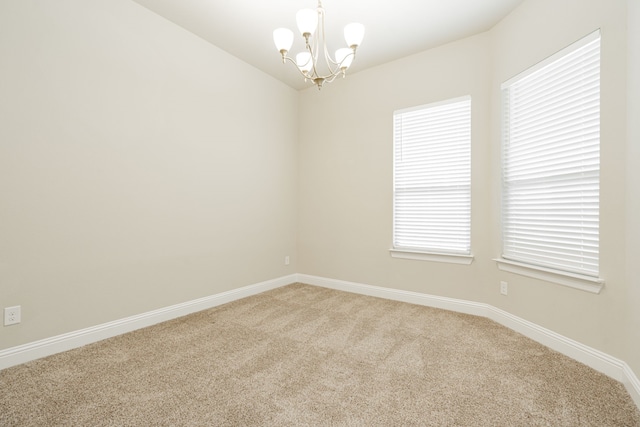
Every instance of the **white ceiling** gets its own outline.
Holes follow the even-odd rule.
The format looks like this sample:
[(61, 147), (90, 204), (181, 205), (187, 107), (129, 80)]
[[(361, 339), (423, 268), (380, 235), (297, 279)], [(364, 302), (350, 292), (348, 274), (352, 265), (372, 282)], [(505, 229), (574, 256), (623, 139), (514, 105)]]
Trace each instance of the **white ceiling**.
[[(352, 73), (488, 30), (520, 4), (523, 0), (345, 0), (323, 0), (329, 48), (331, 52), (345, 44), (343, 37), (343, 27), (350, 22), (359, 22), (365, 25), (365, 36), (356, 59), (347, 74)], [(133, 0), (138, 3), (246, 62), (297, 89), (309, 86), (291, 64), (283, 65), (280, 56), (273, 43), (272, 33), (275, 28), (288, 27), (297, 34), (295, 15), (300, 8), (315, 8), (318, 0)], [(293, 55), (303, 49), (302, 37), (298, 35), (291, 51)]]

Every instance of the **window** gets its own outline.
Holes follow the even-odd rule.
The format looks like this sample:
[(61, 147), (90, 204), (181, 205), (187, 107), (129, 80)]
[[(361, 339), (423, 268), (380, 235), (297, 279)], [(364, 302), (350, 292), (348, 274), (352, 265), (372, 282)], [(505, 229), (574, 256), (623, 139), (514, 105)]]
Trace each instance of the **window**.
[(398, 255), (402, 253), (431, 253), (455, 256), (462, 256), (461, 261), (444, 260), (454, 262), (470, 263), (470, 177), (471, 97), (464, 97), (438, 103), (396, 111), (394, 115), (394, 203), (393, 244), (392, 255), (407, 258), (416, 257)]
[(599, 273), (599, 185), (600, 117), (600, 31), (586, 37), (502, 85), (503, 105), (503, 154), (502, 211), (503, 259), (548, 271), (578, 278), (597, 278)]

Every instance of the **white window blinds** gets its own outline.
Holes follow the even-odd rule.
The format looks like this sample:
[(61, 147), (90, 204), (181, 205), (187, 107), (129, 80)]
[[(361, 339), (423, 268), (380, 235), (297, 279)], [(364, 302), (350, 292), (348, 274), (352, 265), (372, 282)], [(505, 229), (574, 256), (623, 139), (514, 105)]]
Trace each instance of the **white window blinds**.
[(524, 73), (503, 84), (503, 199), (502, 216), (503, 238), (503, 258), (563, 271), (597, 277), (599, 272), (599, 163), (600, 123), (600, 35), (597, 31)]
[(450, 254), (470, 254), (470, 176), (471, 100), (469, 96), (440, 103), (396, 111), (394, 115), (394, 212), (393, 245), (395, 249), (401, 249)]

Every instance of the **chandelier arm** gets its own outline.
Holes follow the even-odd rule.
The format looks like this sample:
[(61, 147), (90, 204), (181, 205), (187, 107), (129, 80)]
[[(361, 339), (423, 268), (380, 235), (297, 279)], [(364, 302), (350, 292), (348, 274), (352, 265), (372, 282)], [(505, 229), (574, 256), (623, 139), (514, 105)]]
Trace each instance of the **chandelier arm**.
[(307, 46), (307, 50), (308, 50), (311, 56), (312, 65), (312, 69), (311, 74), (312, 78), (316, 78), (320, 77), (320, 76), (317, 69), (317, 64), (318, 54), (317, 49), (318, 39), (314, 39), (313, 43), (313, 47), (309, 45)]
[[(339, 74), (345, 75), (345, 70), (342, 70), (341, 65), (350, 57), (355, 58), (355, 50), (354, 50), (346, 56), (344, 57), (342, 61), (338, 62), (332, 60), (329, 54), (325, 42), (323, 47), (325, 59), (329, 74), (321, 75), (317, 70), (317, 61), (318, 55), (317, 50), (315, 55), (311, 53), (313, 60), (313, 76), (321, 78), (327, 82), (332, 82)], [(317, 46), (317, 38), (315, 41), (316, 48)], [(312, 52), (311, 48), (309, 47), (309, 51)]]
[(342, 68), (338, 68), (334, 70), (329, 70), (332, 71), (328, 74), (324, 75), (319, 74), (315, 68), (315, 66), (313, 69), (313, 73), (305, 77), (312, 79), (315, 78), (319, 78), (329, 83), (333, 81), (337, 76), (342, 75), (344, 78), (346, 75), (346, 68), (344, 71)]
[(327, 48), (325, 28), (324, 11), (321, 7), (321, 1), (319, 1), (319, 20), (318, 39), (316, 39), (317, 44), (319, 44), (320, 37), (322, 40), (324, 58), (331, 75), (335, 75), (335, 70), (330, 65), (337, 65), (333, 60), (330, 55)]
[(325, 43), (324, 47), (324, 51), (325, 61), (327, 65), (328, 70), (330, 71), (331, 75), (334, 75), (340, 72), (340, 68), (339, 66), (340, 64), (334, 61), (331, 57)]
[(329, 53), (326, 41), (325, 24), (325, 16), (321, 1), (319, 0), (318, 10), (319, 14), (318, 37), (314, 40), (316, 49), (318, 48), (320, 38), (322, 38), (324, 56), (327, 67), (330, 74), (324, 76), (320, 76), (317, 72), (315, 66), (317, 62), (318, 53), (317, 50), (314, 63), (314, 73), (319, 77), (322, 77), (326, 82), (331, 82), (340, 74), (345, 75), (345, 70), (343, 70), (341, 66), (349, 56), (355, 58), (355, 48), (353, 48), (351, 53), (343, 58), (341, 62), (334, 61)]
[(324, 44), (324, 9), (321, 0), (318, 0), (318, 5), (317, 9), (318, 17), (318, 26), (316, 34), (313, 39), (312, 44), (307, 44), (307, 48), (311, 54), (312, 66), (312, 74), (315, 79), (320, 77), (317, 66), (318, 66), (319, 48), (321, 38)]
[(305, 81), (309, 80), (313, 82), (314, 75), (305, 74), (298, 66), (295, 60), (290, 57), (285, 55), (282, 59), (288, 61), (293, 64), (298, 71), (305, 79)]
[(347, 55), (338, 63), (334, 63), (338, 66), (338, 70), (341, 70), (342, 67), (341, 67), (344, 62), (347, 61), (348, 58), (352, 58), (352, 62), (355, 58), (356, 54), (355, 49), (351, 49), (353, 50)]
[[(330, 73), (325, 75), (318, 73), (316, 62), (317, 55), (315, 56), (311, 46), (306, 46), (311, 56), (312, 65), (311, 72), (305, 74), (295, 61), (295, 60), (288, 56), (287, 55), (283, 56), (283, 60), (287, 60), (296, 66), (296, 68), (305, 79), (312, 82), (317, 79), (320, 79), (328, 83), (333, 82), (338, 75), (342, 75), (343, 77), (346, 75), (346, 71), (339, 67), (335, 69), (329, 68)], [(333, 63), (339, 66), (346, 61), (347, 58), (351, 57), (355, 57), (355, 49), (350, 53), (339, 63), (335, 62)]]
[(332, 74), (332, 75), (325, 78), (324, 81), (328, 83), (330, 83), (334, 81), (340, 73), (336, 74)]
[(337, 76), (343, 74), (343, 70), (339, 69), (331, 73), (323, 76), (319, 75), (318, 77), (319, 77), (328, 82), (332, 82)]
[(347, 59), (347, 58), (351, 57), (355, 58), (355, 50), (349, 54), (340, 62), (335, 62), (333, 63), (337, 65), (337, 68), (333, 71), (330, 67), (331, 74), (324, 77), (325, 80), (329, 83), (333, 81), (338, 75), (342, 75), (344, 78), (346, 75), (346, 69), (343, 70), (341, 66)]
[[(316, 39), (316, 45), (319, 43), (320, 35), (322, 39), (322, 49), (324, 52), (324, 59), (326, 63), (330, 74), (323, 78), (330, 84), (341, 71), (340, 67), (338, 62), (334, 61), (327, 47), (327, 38), (325, 30), (324, 19), (324, 9), (319, 9), (319, 18), (318, 16), (319, 23), (318, 27), (319, 27), (318, 39)], [(319, 1), (319, 7), (322, 8), (322, 3), (323, 2)]]

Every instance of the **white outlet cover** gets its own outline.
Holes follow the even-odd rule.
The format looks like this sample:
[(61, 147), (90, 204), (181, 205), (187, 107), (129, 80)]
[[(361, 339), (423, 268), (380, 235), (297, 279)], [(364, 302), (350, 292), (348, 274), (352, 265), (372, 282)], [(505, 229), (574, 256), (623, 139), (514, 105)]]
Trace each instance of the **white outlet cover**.
[(508, 286), (507, 282), (503, 281), (501, 281), (500, 284), (500, 293), (503, 295), (507, 295), (508, 293)]
[(12, 307), (8, 307), (4, 308), (4, 326), (8, 326), (20, 323), (21, 321), (21, 306), (14, 306)]

